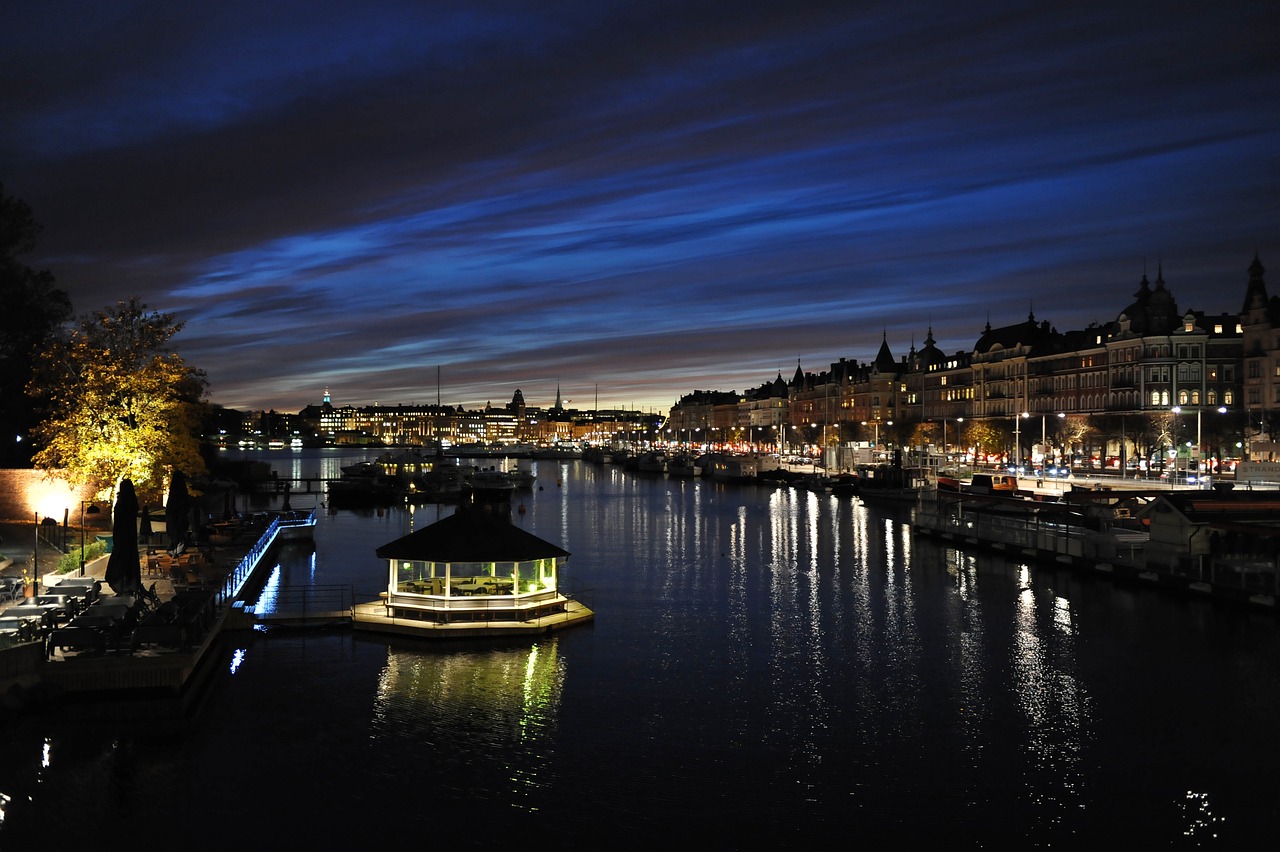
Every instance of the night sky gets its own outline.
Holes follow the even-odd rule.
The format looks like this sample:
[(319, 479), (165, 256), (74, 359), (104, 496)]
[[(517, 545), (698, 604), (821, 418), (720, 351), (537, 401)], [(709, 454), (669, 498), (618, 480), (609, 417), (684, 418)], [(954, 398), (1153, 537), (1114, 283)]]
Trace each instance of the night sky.
[(175, 347), (209, 375), (211, 399), (227, 407), (298, 410), (330, 389), (335, 403), (504, 404), (519, 387), (531, 405), (551, 405), (558, 384), (571, 407), (666, 408), (692, 389), (744, 390), (801, 366), (815, 372), (841, 357), (870, 361), (885, 335), (898, 358), (932, 331), (943, 351), (969, 350), (983, 329), (1037, 317), (1064, 331), (1113, 320), (1158, 262), (1180, 309), (1238, 313), (1255, 250), (1270, 267), (1270, 292), (1280, 292), (1280, 15), (1274, 2), (1061, 3), (549, 2), (44, 2), (0, 6), (0, 183), (31, 206), (45, 233), (28, 265), (51, 270), (82, 314), (133, 295), (188, 322)]

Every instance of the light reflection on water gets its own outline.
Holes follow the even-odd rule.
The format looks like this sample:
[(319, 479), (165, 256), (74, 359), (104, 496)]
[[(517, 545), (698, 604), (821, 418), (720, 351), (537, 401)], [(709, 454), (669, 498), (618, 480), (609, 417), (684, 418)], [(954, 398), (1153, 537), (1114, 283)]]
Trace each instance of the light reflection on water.
[[(544, 835), (623, 847), (675, 838), (703, 841), (716, 848), (845, 847), (852, 840), (1038, 846), (1125, 839), (1163, 848), (1269, 832), (1276, 814), (1266, 783), (1278, 752), (1272, 738), (1226, 736), (1223, 731), (1267, 730), (1280, 693), (1274, 663), (1279, 644), (1274, 617), (1225, 611), (913, 540), (904, 514), (809, 492), (664, 480), (576, 462), (535, 463), (538, 483), (512, 521), (572, 552), (564, 577), (597, 610), (596, 624), (537, 641), (436, 646), (342, 633), (277, 633), (232, 644), (195, 719), (172, 728), (26, 718), (0, 744), (0, 845), (31, 837), (56, 813), (64, 839), (91, 837), (104, 819), (147, 819), (157, 831), (182, 831), (208, 801), (234, 802), (235, 824), (261, 842), (367, 842), (373, 824), (380, 842), (453, 838), (470, 828), (494, 843)], [(387, 573), (372, 550), (450, 511), (423, 505), (412, 511), (324, 513), (314, 548), (283, 548), (264, 588), (263, 605), (293, 585), (347, 583), (359, 597), (377, 594)], [(353, 459), (291, 460), (297, 476)], [(173, 789), (200, 793), (172, 801)]]

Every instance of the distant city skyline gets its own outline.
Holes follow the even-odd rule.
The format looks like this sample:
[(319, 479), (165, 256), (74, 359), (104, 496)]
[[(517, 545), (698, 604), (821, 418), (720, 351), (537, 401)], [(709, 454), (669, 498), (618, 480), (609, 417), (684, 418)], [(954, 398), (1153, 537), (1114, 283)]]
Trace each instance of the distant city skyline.
[(1280, 64), (1271, 5), (1076, 4), (1060, 9), (994, 4), (665, 3), (485, 4), (464, 9), (408, 3), (232, 3), (190, 7), (150, 2), (26, 4), (6, 10), (1, 36), (0, 183), (31, 206), (45, 233), (27, 264), (52, 271), (81, 314), (135, 295), (189, 323), (173, 343), (187, 361), (209, 373), (211, 400), (232, 409), (298, 411), (330, 391), (337, 404), (503, 405), (519, 387), (531, 406), (550, 407), (559, 389), (579, 409), (625, 409), (664, 411), (693, 389), (745, 390), (782, 373), (822, 370), (840, 358), (872, 360), (883, 336), (900, 358), (930, 330), (944, 352), (970, 348), (985, 326), (1018, 323), (1030, 312), (1063, 331), (1111, 321), (1158, 265), (1181, 310), (1239, 312), (1253, 254), (1280, 271)]

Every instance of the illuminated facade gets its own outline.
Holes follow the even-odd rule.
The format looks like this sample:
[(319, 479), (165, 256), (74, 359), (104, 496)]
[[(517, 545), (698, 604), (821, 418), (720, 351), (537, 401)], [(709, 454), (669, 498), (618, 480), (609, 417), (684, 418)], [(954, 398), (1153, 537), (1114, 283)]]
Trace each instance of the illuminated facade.
[[(1131, 301), (1112, 322), (1063, 333), (1030, 314), (1025, 321), (993, 329), (989, 322), (970, 349), (946, 355), (937, 347), (930, 327), (923, 348), (896, 360), (884, 339), (874, 360), (863, 363), (842, 358), (825, 370), (808, 374), (799, 368), (782, 393), (773, 394), (771, 418), (784, 418), (790, 429), (814, 442), (821, 433), (844, 440), (887, 440), (902, 446), (920, 423), (949, 424), (952, 444), (963, 424), (986, 420), (1013, 436), (1019, 419), (1042, 420), (1033, 431), (1037, 439), (1048, 423), (1075, 416), (1098, 445), (1108, 444), (1123, 455), (1126, 447), (1167, 443), (1176, 427), (1173, 408), (1201, 414), (1205, 433), (1215, 432), (1214, 445), (1230, 444), (1241, 431), (1251, 441), (1255, 455), (1280, 456), (1280, 444), (1271, 443), (1280, 414), (1280, 299), (1267, 296), (1261, 261), (1254, 257), (1241, 314), (1180, 310), (1158, 267), (1154, 283), (1144, 274)], [(669, 426), (689, 433), (715, 426), (726, 414), (703, 403), (716, 391), (700, 391), (680, 400), (670, 412)], [(758, 424), (760, 402), (749, 395), (739, 398), (740, 423)]]

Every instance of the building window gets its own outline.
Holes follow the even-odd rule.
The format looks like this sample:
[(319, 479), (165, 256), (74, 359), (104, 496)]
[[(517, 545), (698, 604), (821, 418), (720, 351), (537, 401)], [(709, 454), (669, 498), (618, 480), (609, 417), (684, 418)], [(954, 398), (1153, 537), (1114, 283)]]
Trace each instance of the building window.
[(1189, 404), (1188, 392), (1185, 390), (1181, 390), (1178, 395), (1178, 405), (1185, 405)]
[(1215, 390), (1209, 390), (1207, 393), (1207, 404), (1211, 406), (1216, 405), (1217, 401), (1217, 396)]
[(1233, 404), (1234, 400), (1234, 396), (1232, 390), (1225, 390), (1223, 396), (1223, 404), (1228, 406)]
[(1192, 405), (1200, 405), (1200, 394), (1199, 390), (1192, 390), (1190, 401)]
[(1151, 406), (1156, 407), (1160, 405), (1160, 391), (1151, 391)]

